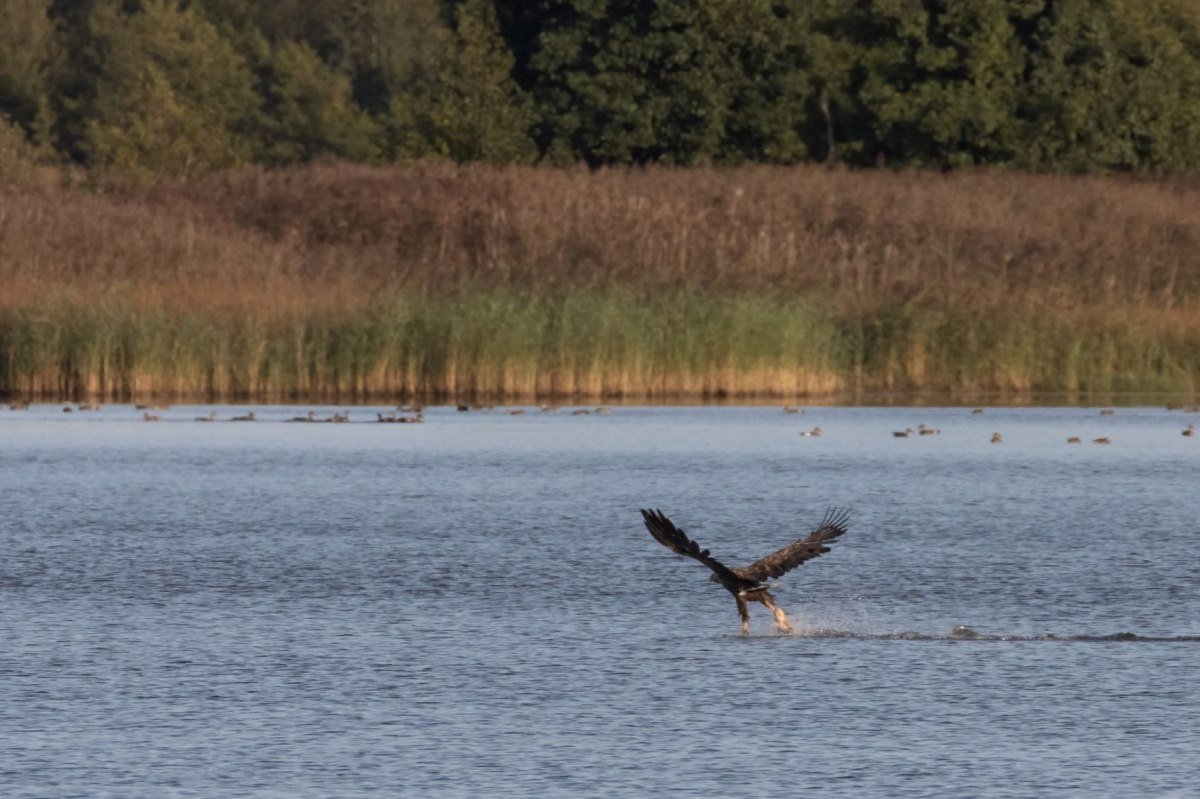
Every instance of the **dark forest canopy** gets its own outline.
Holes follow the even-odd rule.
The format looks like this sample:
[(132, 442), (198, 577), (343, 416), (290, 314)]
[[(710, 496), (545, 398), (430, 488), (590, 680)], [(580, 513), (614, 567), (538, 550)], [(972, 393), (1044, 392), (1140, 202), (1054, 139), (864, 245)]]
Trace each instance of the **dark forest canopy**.
[(276, 0), (4, 0), (0, 17), (0, 163), (15, 150), (78, 163), (101, 173), (131, 176), (190, 175), (247, 163), (283, 165), (327, 157), (366, 162), (399, 162), (428, 158), (499, 163), (678, 164), (820, 162), (952, 167), (988, 164), (1047, 171), (1185, 171), (1200, 167), (1200, 3), (1185, 0)]

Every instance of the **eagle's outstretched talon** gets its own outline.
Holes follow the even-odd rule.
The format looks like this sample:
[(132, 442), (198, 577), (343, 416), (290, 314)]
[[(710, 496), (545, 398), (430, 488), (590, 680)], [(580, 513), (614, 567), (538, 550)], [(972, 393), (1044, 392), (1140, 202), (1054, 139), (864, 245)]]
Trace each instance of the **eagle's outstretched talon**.
[(782, 609), (776, 606), (769, 606), (774, 616), (775, 622), (780, 632), (786, 634), (790, 634), (794, 632), (793, 628), (790, 624), (786, 614)]

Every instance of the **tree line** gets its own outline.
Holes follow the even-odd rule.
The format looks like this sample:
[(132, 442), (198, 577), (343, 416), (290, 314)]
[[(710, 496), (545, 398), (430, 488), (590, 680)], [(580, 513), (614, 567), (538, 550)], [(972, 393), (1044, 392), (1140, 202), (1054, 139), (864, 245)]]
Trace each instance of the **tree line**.
[(0, 13), (0, 151), (16, 147), (103, 173), (136, 177), (187, 176), (248, 163), (279, 166), (327, 158), (386, 163), (432, 158), (496, 163), (697, 164), (832, 162), (950, 168), (991, 164), (1044, 171), (1187, 171), (1200, 166), (1200, 5), (1192, 0), (272, 0), (4, 0)]

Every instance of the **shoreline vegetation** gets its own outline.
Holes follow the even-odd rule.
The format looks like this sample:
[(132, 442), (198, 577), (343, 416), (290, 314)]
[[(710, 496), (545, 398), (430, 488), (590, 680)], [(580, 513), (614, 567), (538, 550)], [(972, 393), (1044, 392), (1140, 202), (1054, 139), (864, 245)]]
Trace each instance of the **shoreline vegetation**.
[(999, 172), (862, 172), (813, 166), (566, 169), (425, 163), (393, 168), (330, 164), (274, 170), (251, 168), (136, 188), (84, 189), (35, 176), (0, 188), (0, 397), (29, 400), (369, 401), (797, 399), (882, 393), (1008, 396), (1150, 393), (1194, 396), (1200, 387), (1200, 183), (1184, 178), (1077, 177)]

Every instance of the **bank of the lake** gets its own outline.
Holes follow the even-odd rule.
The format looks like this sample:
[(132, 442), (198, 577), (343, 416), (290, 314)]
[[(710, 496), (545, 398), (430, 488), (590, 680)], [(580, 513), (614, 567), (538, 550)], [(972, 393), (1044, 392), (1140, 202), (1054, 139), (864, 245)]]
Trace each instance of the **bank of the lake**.
[(271, 400), (618, 398), (632, 401), (830, 397), (863, 392), (1062, 392), (1163, 392), (1191, 396), (1200, 385), (1200, 190), (1188, 183), (1005, 174), (860, 173), (809, 168), (669, 169), (586, 171), (417, 165), (394, 168), (331, 166), (273, 172), (238, 172), (190, 183), (108, 192), (53, 186), (0, 191), (0, 395), (17, 398)]

